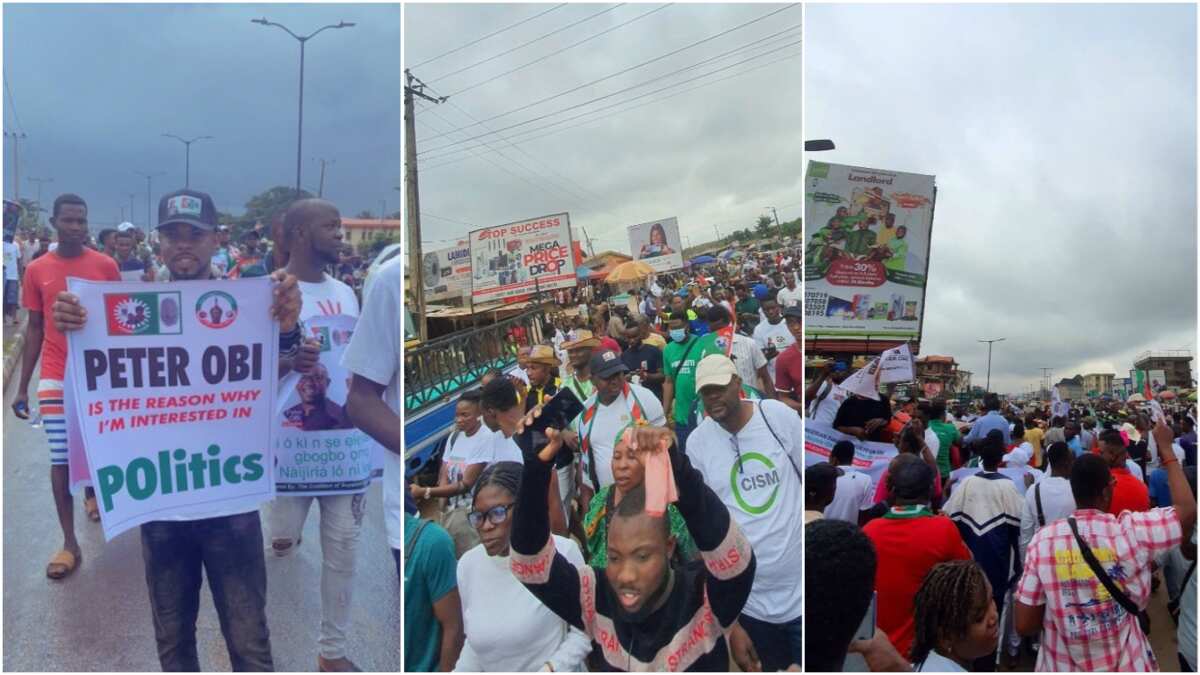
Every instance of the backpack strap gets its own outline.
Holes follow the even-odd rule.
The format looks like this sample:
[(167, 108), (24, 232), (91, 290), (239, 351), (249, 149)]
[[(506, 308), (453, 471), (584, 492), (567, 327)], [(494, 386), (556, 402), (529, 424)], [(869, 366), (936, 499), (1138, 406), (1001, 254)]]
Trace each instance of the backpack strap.
[(1180, 586), (1180, 592), (1178, 596), (1170, 600), (1168, 604), (1169, 611), (1173, 614), (1178, 612), (1181, 602), (1186, 592), (1186, 588), (1195, 571), (1197, 563), (1194, 560), (1189, 567)]
[(787, 458), (798, 478), (802, 481), (802, 475), (788, 451), (788, 446), (783, 443), (772, 427), (762, 407), (762, 400), (757, 400), (757, 408), (765, 423), (769, 431), (779, 445), (784, 454)]
[(1046, 523), (1040, 494), (1041, 483), (1039, 482), (1035, 489), (1035, 500), (1037, 512), (1037, 516), (1039, 527), (1044, 527)]
[(424, 529), (430, 524), (431, 520), (421, 520), (420, 524), (406, 542), (405, 549), (406, 553), (405, 558), (405, 568), (407, 573), (407, 567), (413, 558), (412, 551)]

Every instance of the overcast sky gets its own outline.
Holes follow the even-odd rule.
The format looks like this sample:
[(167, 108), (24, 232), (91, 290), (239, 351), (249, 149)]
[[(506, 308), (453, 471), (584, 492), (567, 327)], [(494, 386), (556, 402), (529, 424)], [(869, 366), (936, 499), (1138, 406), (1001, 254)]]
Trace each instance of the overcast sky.
[(1053, 367), (1054, 380), (1095, 371), (1128, 376), (1134, 355), (1147, 349), (1196, 349), (1197, 266), (1196, 8), (1192, 5), (810, 6), (806, 15), (805, 126), (808, 137), (834, 139), (839, 149), (812, 157), (831, 162), (936, 175), (939, 191), (934, 224), (922, 354), (950, 354), (983, 386), (988, 349), (976, 339), (1007, 337), (993, 349), (992, 389), (1016, 393), (1041, 380), (1041, 367)]
[[(133, 172), (168, 172), (153, 182), (153, 210), (161, 194), (184, 186), (184, 145), (159, 134), (216, 137), (192, 144), (191, 187), (212, 193), (219, 209), (241, 215), (248, 197), (273, 186), (295, 184), (299, 44), (280, 29), (252, 24), (250, 19), (264, 16), (302, 35), (342, 20), (358, 23), (354, 28), (324, 31), (306, 46), (303, 170), (302, 186), (316, 193), (320, 168), (315, 156), (337, 161), (326, 171), (325, 194), (348, 216), (365, 209), (377, 213), (384, 198), (389, 212), (399, 210), (401, 111), (400, 76), (400, 10), (398, 5), (328, 5), (22, 4), (3, 7), (5, 93), (4, 130), (28, 133), (20, 148), (21, 196), (35, 198), (37, 186), (25, 177), (54, 177), (43, 189), (42, 201), (49, 205), (58, 192), (75, 191), (89, 202), (92, 222), (114, 222), (136, 192), (134, 218), (140, 226), (146, 221), (146, 181)], [(12, 152), (5, 148), (3, 195), (12, 197)]]
[[(417, 120), (423, 236), (427, 249), (446, 246), (472, 229), (564, 211), (593, 238), (595, 249), (629, 250), (626, 226), (676, 215), (685, 245), (712, 240), (716, 223), (724, 234), (753, 225), (765, 206), (775, 206), (784, 222), (802, 214), (800, 7), (792, 8), (646, 66), (473, 128), (438, 137), (451, 129), (499, 115), (663, 55), (785, 7), (781, 5), (677, 5), (641, 4), (573, 5), (554, 10), (461, 51), (421, 65), (430, 58), (549, 9), (554, 5), (409, 5), (405, 6), (406, 67), (449, 102), (434, 107), (418, 106)], [(478, 140), (439, 150), (439, 146), (498, 130), (651, 80), (709, 59), (708, 63), (614, 97), (506, 131), (520, 150), (492, 136), (485, 138), (499, 153), (482, 146), (470, 152), (448, 153), (482, 143)], [(582, 45), (468, 91), (457, 92), (610, 29)], [(461, 73), (449, 74), (578, 21), (583, 23)], [(616, 106), (536, 133), (537, 128), (606, 106)], [(674, 84), (679, 86), (642, 98), (634, 98)], [(707, 83), (713, 84), (668, 99), (664, 98)]]

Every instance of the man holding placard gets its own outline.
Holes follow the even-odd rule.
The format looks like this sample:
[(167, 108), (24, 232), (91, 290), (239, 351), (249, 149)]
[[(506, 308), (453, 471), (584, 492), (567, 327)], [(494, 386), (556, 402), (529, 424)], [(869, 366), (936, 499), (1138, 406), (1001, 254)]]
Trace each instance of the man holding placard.
[[(170, 282), (195, 281), (203, 283), (108, 284), (73, 281), (52, 306), (57, 330), (69, 333), (69, 388), (76, 404), (71, 410), (84, 441), (92, 477), (101, 496), (102, 523), (107, 537), (141, 523), (142, 550), (160, 662), (164, 670), (200, 670), (195, 633), (203, 574), (207, 575), (233, 670), (273, 670), (266, 616), (266, 574), (259, 504), (273, 496), (273, 459), (265, 424), (273, 412), (279, 355), (295, 356), (302, 340), (298, 319), (301, 301), (295, 277), (280, 271), (267, 279), (215, 283), (210, 262), (217, 246), (217, 210), (209, 194), (184, 189), (160, 199), (158, 232)], [(88, 321), (90, 312), (101, 314), (99, 319)]]

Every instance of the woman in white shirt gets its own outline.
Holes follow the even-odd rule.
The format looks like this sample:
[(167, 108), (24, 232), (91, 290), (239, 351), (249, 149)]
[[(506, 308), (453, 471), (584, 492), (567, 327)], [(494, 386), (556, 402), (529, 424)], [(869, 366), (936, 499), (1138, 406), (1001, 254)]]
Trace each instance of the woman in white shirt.
[[(457, 564), (457, 582), (461, 599), (466, 639), (454, 670), (461, 672), (504, 671), (517, 672), (550, 671), (580, 672), (592, 646), (586, 634), (572, 627), (548, 609), (516, 579), (510, 570), (510, 537), (513, 511), (522, 478), (522, 465), (517, 462), (502, 461), (488, 465), (476, 481), (471, 512), (467, 520), (478, 530), (481, 543), (464, 554)], [(558, 551), (574, 565), (584, 565), (582, 554), (574, 541), (555, 535), (554, 540)]]
[(999, 634), (998, 613), (989, 582), (981, 567), (974, 560), (962, 560), (937, 564), (927, 574), (915, 598), (914, 637), (911, 649), (911, 659), (915, 672), (969, 672), (974, 661), (996, 652)]

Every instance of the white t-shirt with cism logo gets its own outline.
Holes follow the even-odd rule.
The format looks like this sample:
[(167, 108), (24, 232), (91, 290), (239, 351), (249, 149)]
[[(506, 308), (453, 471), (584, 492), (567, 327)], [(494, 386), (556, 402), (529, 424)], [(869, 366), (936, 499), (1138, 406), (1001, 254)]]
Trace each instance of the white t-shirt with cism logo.
[(803, 489), (798, 471), (803, 465), (803, 433), (800, 415), (784, 404), (773, 400), (756, 401), (753, 417), (736, 435), (732, 435), (711, 418), (705, 419), (687, 439), (686, 452), (693, 465), (703, 474), (707, 485), (719, 496), (750, 541), (757, 559), (757, 569), (751, 592), (744, 609), (748, 616), (771, 623), (782, 623), (801, 617), (803, 605), (800, 580)]

